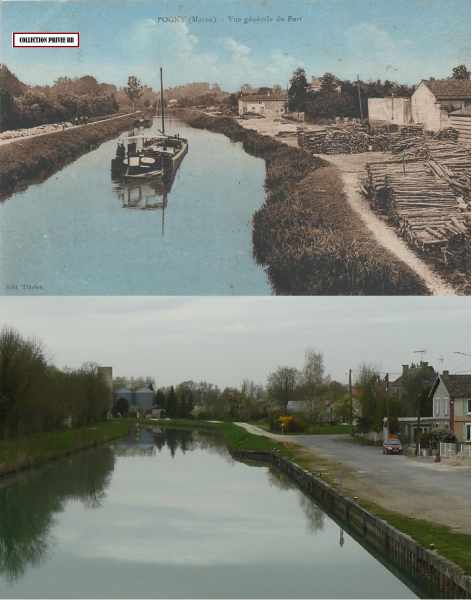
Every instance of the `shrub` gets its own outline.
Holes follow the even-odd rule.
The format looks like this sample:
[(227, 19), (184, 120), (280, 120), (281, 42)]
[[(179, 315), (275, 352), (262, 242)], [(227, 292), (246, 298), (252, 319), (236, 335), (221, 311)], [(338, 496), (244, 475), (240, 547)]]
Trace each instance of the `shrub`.
[(440, 443), (454, 443), (458, 440), (454, 433), (450, 430), (446, 428), (436, 428), (431, 431), (432, 448), (435, 449), (439, 448)]

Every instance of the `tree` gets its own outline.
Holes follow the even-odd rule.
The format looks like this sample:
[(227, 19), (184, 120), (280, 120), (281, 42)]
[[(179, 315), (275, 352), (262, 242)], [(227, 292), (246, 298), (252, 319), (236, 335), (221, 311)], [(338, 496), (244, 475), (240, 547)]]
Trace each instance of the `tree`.
[(297, 392), (298, 397), (308, 402), (308, 411), (310, 422), (321, 422), (325, 417), (325, 411), (327, 403), (327, 393), (329, 381), (329, 376), (325, 376), (325, 370), (323, 356), (323, 352), (318, 352), (313, 348), (307, 348), (305, 352), (305, 365), (301, 372), (300, 381)]
[(359, 408), (359, 414), (357, 415), (358, 429), (362, 432), (378, 431), (382, 428), (383, 418), (386, 414), (386, 398), (384, 408), (381, 401), (381, 392), (378, 385), (380, 378), (380, 367), (373, 363), (368, 363), (362, 362), (357, 369), (357, 378), (356, 385)]
[(453, 78), (458, 79), (470, 79), (471, 73), (467, 68), (466, 65), (460, 65), (454, 68), (453, 69)]
[(289, 97), (289, 109), (292, 111), (303, 111), (305, 108), (306, 97), (308, 84), (305, 71), (303, 68), (297, 68), (294, 72), (290, 80)]
[(331, 93), (339, 91), (340, 81), (337, 77), (330, 73), (326, 73), (321, 79), (321, 91)]
[(296, 368), (278, 366), (276, 372), (270, 373), (267, 379), (267, 391), (270, 397), (274, 398), (276, 402), (284, 407), (286, 407), (289, 400), (293, 399), (294, 392), (298, 382), (299, 372)]
[(176, 417), (178, 413), (178, 403), (176, 394), (173, 385), (170, 389), (166, 396), (165, 407), (166, 415), (172, 418)]
[(126, 88), (125, 87), (125, 92), (128, 97), (133, 103), (133, 110), (135, 107), (135, 101), (139, 99), (142, 95), (144, 91), (140, 81), (137, 77), (131, 75), (128, 79), (128, 84)]

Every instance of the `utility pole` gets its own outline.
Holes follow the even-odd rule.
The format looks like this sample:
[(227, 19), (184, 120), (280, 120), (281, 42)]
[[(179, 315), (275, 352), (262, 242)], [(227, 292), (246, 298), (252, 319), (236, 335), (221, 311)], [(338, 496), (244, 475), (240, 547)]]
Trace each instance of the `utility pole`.
[(389, 375), (390, 374), (386, 373), (386, 385), (387, 383), (386, 390), (387, 410), (387, 422), (386, 431), (387, 431), (386, 442), (389, 438)]
[(352, 371), (353, 370), (349, 369), (349, 386), (350, 406), (350, 435), (353, 436), (353, 410), (352, 389)]
[(357, 75), (358, 91), (359, 101), (360, 115), (362, 121), (363, 119), (363, 112), (362, 107), (361, 92), (359, 76)]

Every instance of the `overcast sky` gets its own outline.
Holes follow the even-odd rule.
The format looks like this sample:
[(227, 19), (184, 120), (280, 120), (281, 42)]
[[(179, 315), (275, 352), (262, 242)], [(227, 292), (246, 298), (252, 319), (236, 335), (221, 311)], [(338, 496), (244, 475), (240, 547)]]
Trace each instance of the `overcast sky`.
[(239, 386), (245, 377), (264, 384), (268, 374), (279, 366), (303, 367), (305, 349), (310, 346), (324, 353), (326, 371), (336, 380), (346, 383), (348, 368), (355, 369), (363, 361), (378, 363), (384, 372), (400, 373), (402, 364), (420, 361), (416, 350), (426, 350), (423, 360), (429, 361), (438, 371), (441, 367), (440, 358), (444, 359), (443, 368), (455, 372), (470, 372), (470, 358), (453, 352), (470, 353), (470, 297), (389, 297), (385, 298), (349, 297), (267, 297), (164, 297), (0, 297), (0, 323), (9, 325), (25, 336), (33, 335), (42, 339), (52, 352), (57, 367), (79, 367), (83, 361), (95, 361), (104, 366), (112, 366), (114, 375), (154, 376), (158, 386), (166, 386), (188, 380), (212, 382), (220, 386)]
[[(136, 75), (145, 84), (158, 88), (159, 66), (164, 68), (166, 87), (197, 81), (220, 84), (226, 91), (236, 91), (244, 83), (259, 86), (286, 85), (295, 68), (304, 67), (309, 78), (331, 72), (343, 79), (387, 79), (412, 85), (424, 78), (452, 76), (452, 67), (470, 63), (470, 0), (309, 0), (288, 3), (282, 0), (190, 0), (176, 2), (164, 0), (40, 1), (9, 0), (1, 3), (2, 61), (27, 84), (51, 84), (60, 76), (94, 75), (99, 81), (125, 86), (129, 75)], [(80, 32), (80, 49), (12, 48), (12, 32)], [(243, 23), (249, 17), (271, 17), (273, 22)], [(186, 22), (164, 23), (158, 19), (170, 16), (184, 17)], [(201, 18), (215, 18), (215, 23), (189, 21), (194, 16)], [(241, 22), (231, 21), (229, 17), (242, 18)], [(302, 20), (289, 21), (289, 16)]]

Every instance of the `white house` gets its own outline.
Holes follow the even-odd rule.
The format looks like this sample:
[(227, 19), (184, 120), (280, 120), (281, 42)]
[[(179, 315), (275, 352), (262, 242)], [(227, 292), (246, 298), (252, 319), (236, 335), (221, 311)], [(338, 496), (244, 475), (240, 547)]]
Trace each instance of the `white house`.
[(430, 78), (429, 80), (422, 80), (413, 94), (411, 100), (412, 117), (414, 123), (423, 123), (426, 130), (437, 131), (450, 126), (449, 113), (463, 108), (470, 105), (471, 101), (471, 82), (467, 79), (457, 79), (453, 78), (441, 79)]
[(450, 375), (448, 371), (444, 371), (437, 378), (430, 393), (433, 403), (433, 415), (438, 418), (444, 415), (449, 418), (449, 423), (445, 426), (453, 431), (459, 441), (464, 442), (470, 442), (471, 412), (471, 382), (470, 375)]
[(286, 112), (287, 100), (286, 96), (268, 93), (269, 94), (242, 96), (238, 102), (238, 111), (240, 115), (247, 113), (262, 114), (281, 114)]

